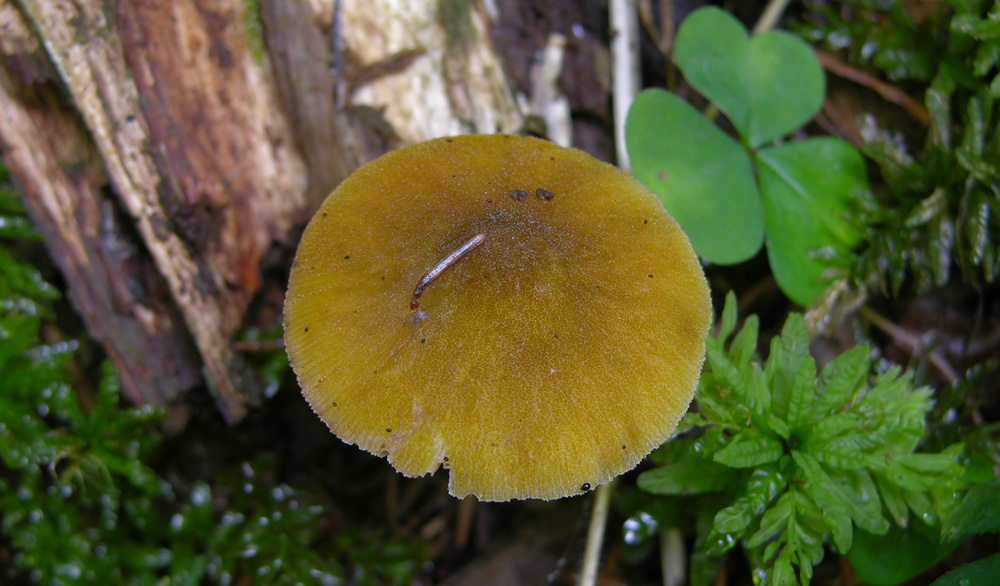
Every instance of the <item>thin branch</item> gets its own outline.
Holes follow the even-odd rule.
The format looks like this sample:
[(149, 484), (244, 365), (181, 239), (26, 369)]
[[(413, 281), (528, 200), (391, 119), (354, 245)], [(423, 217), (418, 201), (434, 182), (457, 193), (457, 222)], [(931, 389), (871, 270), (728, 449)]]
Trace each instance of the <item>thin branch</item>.
[(249, 341), (237, 341), (233, 342), (233, 349), (238, 352), (246, 353), (257, 352), (263, 352), (283, 350), (285, 346), (283, 337), (274, 339)]
[[(894, 323), (866, 305), (859, 308), (859, 314), (873, 325), (888, 335), (898, 344), (908, 349), (910, 353), (916, 356), (923, 354), (926, 349), (919, 336)], [(952, 385), (956, 384), (960, 377), (944, 356), (936, 349), (930, 349), (926, 354), (928, 360), (946, 379)]]
[(842, 62), (834, 55), (815, 48), (814, 52), (823, 68), (839, 77), (850, 80), (873, 90), (889, 102), (899, 105), (912, 117), (924, 126), (929, 126), (930, 118), (926, 109), (916, 100), (898, 88), (882, 81), (867, 73)]

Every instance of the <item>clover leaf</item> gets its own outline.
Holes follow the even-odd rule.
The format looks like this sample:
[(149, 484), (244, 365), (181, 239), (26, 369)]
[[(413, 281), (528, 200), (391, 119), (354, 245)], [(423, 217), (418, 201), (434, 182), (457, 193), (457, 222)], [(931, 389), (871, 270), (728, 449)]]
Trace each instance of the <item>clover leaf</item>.
[(680, 98), (660, 89), (645, 90), (633, 102), (626, 123), (626, 144), (636, 177), (654, 193), (687, 233), (697, 254), (717, 264), (735, 264), (755, 256), (765, 240), (777, 284), (790, 299), (804, 306), (812, 302), (843, 269), (840, 265), (862, 236), (844, 220), (849, 200), (868, 187), (861, 155), (847, 143), (829, 137), (768, 146), (773, 141), (807, 123), (822, 104), (824, 89), (823, 71), (808, 45), (795, 37), (778, 31), (750, 37), (743, 25), (722, 10), (709, 7), (692, 12), (679, 29), (674, 58), (690, 84), (719, 106), (739, 133), (742, 143), (728, 136)]

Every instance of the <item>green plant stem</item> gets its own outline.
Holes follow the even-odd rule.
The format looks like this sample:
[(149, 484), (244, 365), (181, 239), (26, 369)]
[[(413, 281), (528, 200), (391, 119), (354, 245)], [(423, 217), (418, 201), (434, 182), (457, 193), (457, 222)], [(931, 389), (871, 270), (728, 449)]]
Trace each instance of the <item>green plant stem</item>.
[[(767, 32), (773, 29), (782, 15), (790, 0), (770, 0), (768, 4), (755, 25), (751, 34), (755, 35)], [(714, 103), (710, 103), (702, 113), (710, 121), (714, 121), (720, 113), (719, 109)]]
[(579, 586), (595, 586), (598, 568), (613, 486), (613, 481), (599, 486), (595, 491), (593, 506), (584, 555), (582, 574)]

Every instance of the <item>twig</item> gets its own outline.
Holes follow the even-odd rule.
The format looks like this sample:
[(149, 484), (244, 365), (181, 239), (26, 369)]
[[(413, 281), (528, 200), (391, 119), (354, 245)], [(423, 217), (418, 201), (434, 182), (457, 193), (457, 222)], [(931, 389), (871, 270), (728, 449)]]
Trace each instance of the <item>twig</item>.
[(233, 342), (233, 349), (238, 352), (248, 353), (251, 352), (261, 352), (282, 350), (285, 346), (283, 338), (254, 341), (237, 341)]
[(335, 104), (338, 110), (343, 110), (346, 104), (346, 80), (344, 68), (341, 28), (342, 10), (342, 0), (336, 0), (334, 6), (331, 35), (331, 40), (333, 56), (333, 73), (335, 80), (334, 96)]
[(673, 2), (671, 1), (660, 1), (660, 24), (662, 31), (662, 35), (658, 44), (661, 50), (665, 52), (667, 59), (666, 67), (667, 89), (672, 92), (675, 91), (677, 82), (677, 69), (674, 65), (671, 58), (673, 51), (676, 31)]
[(563, 69), (564, 55), (567, 44), (566, 37), (558, 33), (551, 33), (542, 52), (542, 58), (531, 67), (530, 76), (532, 83), (530, 103), (531, 112), (544, 120), (547, 138), (556, 144), (567, 147), (572, 146), (572, 124), (571, 111), (568, 99), (559, 89), (558, 82)]
[(639, 74), (638, 18), (635, 0), (611, 0), (609, 6), (609, 15), (611, 31), (612, 85), (613, 110), (616, 152), (618, 165), (624, 172), (631, 172), (624, 136), (625, 122), (629, 107), (640, 87)]
[[(866, 305), (859, 308), (859, 313), (862, 317), (893, 338), (896, 343), (906, 348), (914, 355), (921, 355), (925, 348), (919, 336), (892, 322)], [(931, 349), (926, 354), (928, 360), (946, 379), (952, 385), (956, 384), (960, 377), (944, 356), (936, 349)]]
[(595, 586), (600, 556), (610, 503), (610, 499), (613, 485), (613, 481), (601, 485), (595, 490), (594, 501), (584, 554), (582, 575), (578, 586)]
[(872, 89), (889, 102), (899, 105), (912, 117), (924, 126), (928, 126), (930, 121), (929, 113), (920, 103), (898, 88), (882, 81), (867, 73), (840, 61), (835, 55), (814, 48), (814, 52), (823, 68), (836, 75)]
[(419, 306), (419, 298), (427, 286), (435, 280), (449, 267), (455, 264), (470, 252), (479, 246), (485, 241), (485, 234), (476, 234), (457, 249), (440, 261), (423, 275), (416, 286), (411, 298), (410, 307), (411, 310), (418, 310)]
[(391, 533), (394, 533), (398, 527), (400, 510), (399, 505), (399, 474), (390, 474), (386, 488), (385, 497), (386, 520)]
[(470, 496), (463, 499), (459, 504), (456, 522), (455, 537), (455, 547), (459, 550), (464, 550), (469, 541), (473, 521), (478, 502), (476, 498)]
[(824, 103), (824, 110), (815, 116), (813, 120), (823, 131), (830, 135), (849, 142), (859, 150), (864, 147), (865, 142), (857, 132), (847, 132), (844, 127), (834, 122), (834, 120), (823, 112), (828, 110), (829, 100)]

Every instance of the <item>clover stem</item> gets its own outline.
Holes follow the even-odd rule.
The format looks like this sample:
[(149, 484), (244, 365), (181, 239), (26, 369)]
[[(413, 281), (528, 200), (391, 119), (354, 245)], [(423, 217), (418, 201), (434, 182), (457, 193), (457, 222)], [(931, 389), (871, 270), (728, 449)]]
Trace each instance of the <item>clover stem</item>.
[(760, 34), (769, 31), (774, 28), (788, 4), (790, 0), (770, 0), (764, 11), (753, 29), (752, 34)]

